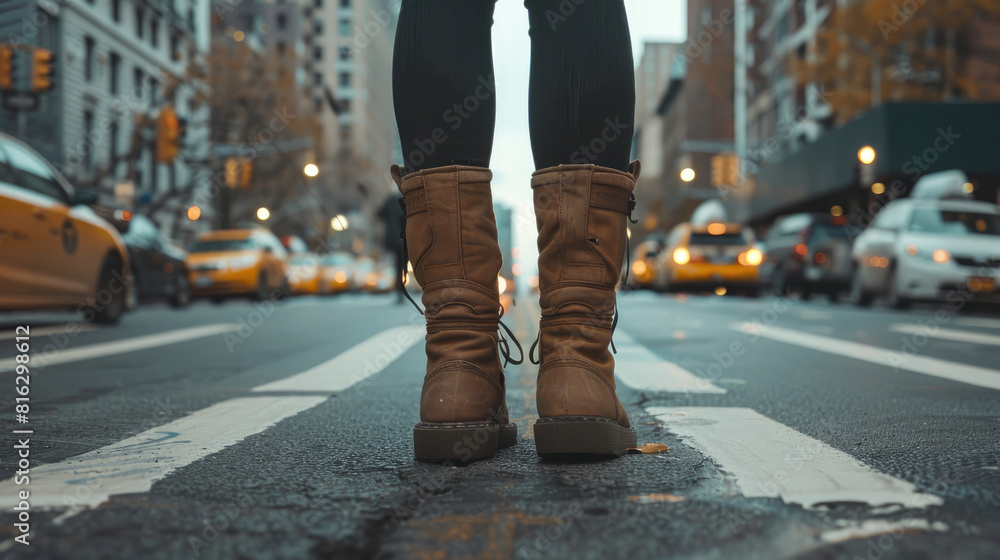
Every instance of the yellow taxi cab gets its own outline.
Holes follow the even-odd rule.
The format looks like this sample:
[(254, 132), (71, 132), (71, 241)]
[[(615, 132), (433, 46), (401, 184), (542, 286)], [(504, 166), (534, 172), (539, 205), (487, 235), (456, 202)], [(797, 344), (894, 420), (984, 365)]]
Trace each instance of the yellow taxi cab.
[(648, 239), (638, 245), (632, 257), (631, 272), (628, 278), (629, 287), (633, 289), (650, 289), (654, 287), (657, 273), (657, 259), (664, 249), (664, 239)]
[(675, 227), (668, 236), (665, 249), (659, 257), (659, 270), (656, 276), (656, 288), (665, 291), (713, 291), (719, 294), (737, 291), (754, 297), (758, 292), (758, 267), (763, 259), (762, 253), (754, 247), (753, 234), (736, 223), (713, 222), (702, 225), (683, 223)]
[(292, 295), (314, 295), (319, 293), (321, 272), (320, 265), (320, 257), (313, 253), (298, 253), (292, 255), (289, 260), (288, 278)]
[(94, 193), (74, 190), (52, 165), (28, 146), (9, 136), (0, 134), (0, 310), (75, 309), (83, 313), (86, 320), (103, 323), (116, 323), (127, 308), (129, 284), (127, 280), (129, 267), (128, 252), (119, 232), (87, 206), (98, 201)]
[(351, 254), (344, 252), (335, 252), (326, 256), (321, 260), (320, 285), (320, 294), (335, 294), (350, 291), (353, 287), (354, 258)]
[(248, 296), (254, 300), (281, 299), (289, 293), (287, 274), (288, 263), (286, 251), (276, 236), (264, 228), (249, 229), (222, 230), (203, 233), (188, 250), (187, 265), (189, 272), (189, 282), (193, 296), (209, 296), (216, 300), (231, 296)]

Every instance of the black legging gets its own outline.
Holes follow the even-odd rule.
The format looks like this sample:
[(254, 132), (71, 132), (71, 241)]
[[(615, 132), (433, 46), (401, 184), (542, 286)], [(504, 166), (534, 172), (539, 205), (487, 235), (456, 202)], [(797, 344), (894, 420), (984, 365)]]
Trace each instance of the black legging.
[[(524, 0), (529, 12), (531, 47), (531, 68), (529, 92), (529, 120), (531, 144), (536, 170), (561, 164), (590, 163), (626, 171), (630, 157), (634, 121), (635, 89), (631, 42), (623, 0)], [(394, 50), (393, 71), (394, 106), (407, 172), (456, 164), (488, 167), (492, 150), (496, 111), (491, 34), (495, 0), (402, 0)]]

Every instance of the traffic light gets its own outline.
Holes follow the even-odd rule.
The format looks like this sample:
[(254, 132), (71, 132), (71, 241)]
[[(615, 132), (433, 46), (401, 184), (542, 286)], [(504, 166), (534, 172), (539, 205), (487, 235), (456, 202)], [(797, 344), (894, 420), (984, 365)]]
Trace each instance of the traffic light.
[(6, 91), (13, 90), (15, 67), (14, 69), (15, 51), (11, 46), (0, 46), (0, 90)]
[(226, 185), (230, 188), (237, 188), (246, 189), (249, 185), (253, 172), (253, 160), (248, 158), (236, 157), (231, 157), (226, 160), (225, 167)]
[(32, 51), (31, 91), (36, 92), (47, 91), (53, 87), (54, 62), (55, 58), (51, 50), (37, 48)]
[(739, 181), (739, 171), (740, 161), (738, 155), (725, 153), (714, 155), (711, 160), (711, 178), (713, 186), (718, 187), (736, 187)]
[(179, 153), (181, 132), (180, 123), (172, 107), (168, 105), (164, 105), (160, 110), (156, 126), (156, 138), (155, 153), (156, 161), (160, 163), (171, 163), (175, 160)]

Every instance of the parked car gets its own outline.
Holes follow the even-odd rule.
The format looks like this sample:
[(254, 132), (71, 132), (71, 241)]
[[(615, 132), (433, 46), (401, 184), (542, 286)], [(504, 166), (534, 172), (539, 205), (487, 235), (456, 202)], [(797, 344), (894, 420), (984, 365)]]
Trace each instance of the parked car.
[(750, 296), (756, 296), (758, 292), (758, 267), (762, 258), (761, 252), (753, 247), (754, 241), (753, 234), (736, 223), (714, 222), (702, 225), (687, 223), (680, 224), (673, 229), (667, 239), (665, 249), (658, 258), (658, 266), (654, 283), (657, 289), (663, 291), (711, 291), (723, 288), (727, 292), (738, 292)]
[(291, 256), (289, 261), (288, 277), (292, 295), (312, 295), (320, 293), (320, 279), (321, 275), (320, 258), (316, 253), (298, 253)]
[(287, 277), (288, 255), (280, 242), (270, 231), (261, 228), (253, 229), (224, 230), (202, 233), (188, 251), (187, 263), (193, 296), (209, 296), (218, 301), (230, 296), (247, 296), (256, 300), (285, 297), (289, 292)]
[(350, 253), (342, 252), (334, 252), (322, 258), (321, 262), (320, 283), (319, 293), (324, 294), (337, 294), (351, 290), (353, 286), (352, 279), (353, 275), (354, 259)]
[(116, 323), (127, 309), (129, 285), (128, 280), (129, 261), (128, 250), (118, 231), (89, 208), (97, 199), (95, 193), (75, 190), (49, 162), (25, 144), (7, 135), (0, 134), (0, 310), (78, 309), (90, 320), (102, 323)]
[(128, 222), (128, 229), (123, 238), (129, 251), (131, 279), (131, 301), (133, 306), (142, 301), (158, 299), (165, 299), (174, 307), (184, 307), (190, 303), (191, 293), (186, 262), (187, 253), (173, 244), (156, 226), (149, 218), (136, 214)]
[[(818, 290), (832, 295), (849, 286), (850, 274), (848, 256), (843, 253), (842, 241), (850, 241), (845, 228), (846, 220), (844, 216), (833, 216), (827, 213), (801, 213), (779, 217), (772, 225), (763, 242), (763, 260), (759, 270), (762, 288), (778, 293), (800, 292), (807, 296)], [(825, 244), (827, 247), (817, 248), (816, 244)], [(815, 259), (821, 254), (822, 263)], [(807, 269), (811, 271), (808, 279), (806, 275)]]
[(852, 295), (856, 303), (863, 306), (869, 305), (875, 297), (882, 296), (895, 308), (908, 308), (913, 302), (946, 300), (954, 293), (968, 294), (975, 299), (995, 302), (1000, 300), (1000, 209), (994, 204), (969, 200), (911, 199), (892, 201), (878, 213), (868, 228), (857, 238), (852, 253), (854, 268)]

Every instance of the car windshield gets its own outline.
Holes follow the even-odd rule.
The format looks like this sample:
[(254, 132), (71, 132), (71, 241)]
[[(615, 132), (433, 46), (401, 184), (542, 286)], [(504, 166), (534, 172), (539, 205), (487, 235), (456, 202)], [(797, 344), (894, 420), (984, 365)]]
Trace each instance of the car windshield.
[(300, 256), (295, 256), (290, 259), (290, 265), (314, 265), (318, 263), (318, 259), (316, 257), (309, 255), (304, 255)]
[(187, 251), (193, 253), (220, 252), (248, 250), (253, 248), (253, 242), (249, 239), (224, 239), (220, 240), (200, 240), (193, 244)]
[(924, 208), (915, 210), (909, 228), (913, 232), (959, 235), (1000, 235), (1000, 215), (987, 213)]
[(820, 241), (832, 239), (849, 239), (850, 236), (846, 227), (829, 224), (818, 224), (813, 226), (811, 234), (811, 240), (816, 241)]
[(727, 233), (718, 235), (714, 235), (707, 233), (692, 233), (689, 244), (693, 246), (701, 246), (710, 245), (714, 246), (737, 245), (746, 245), (750, 243), (743, 232)]

